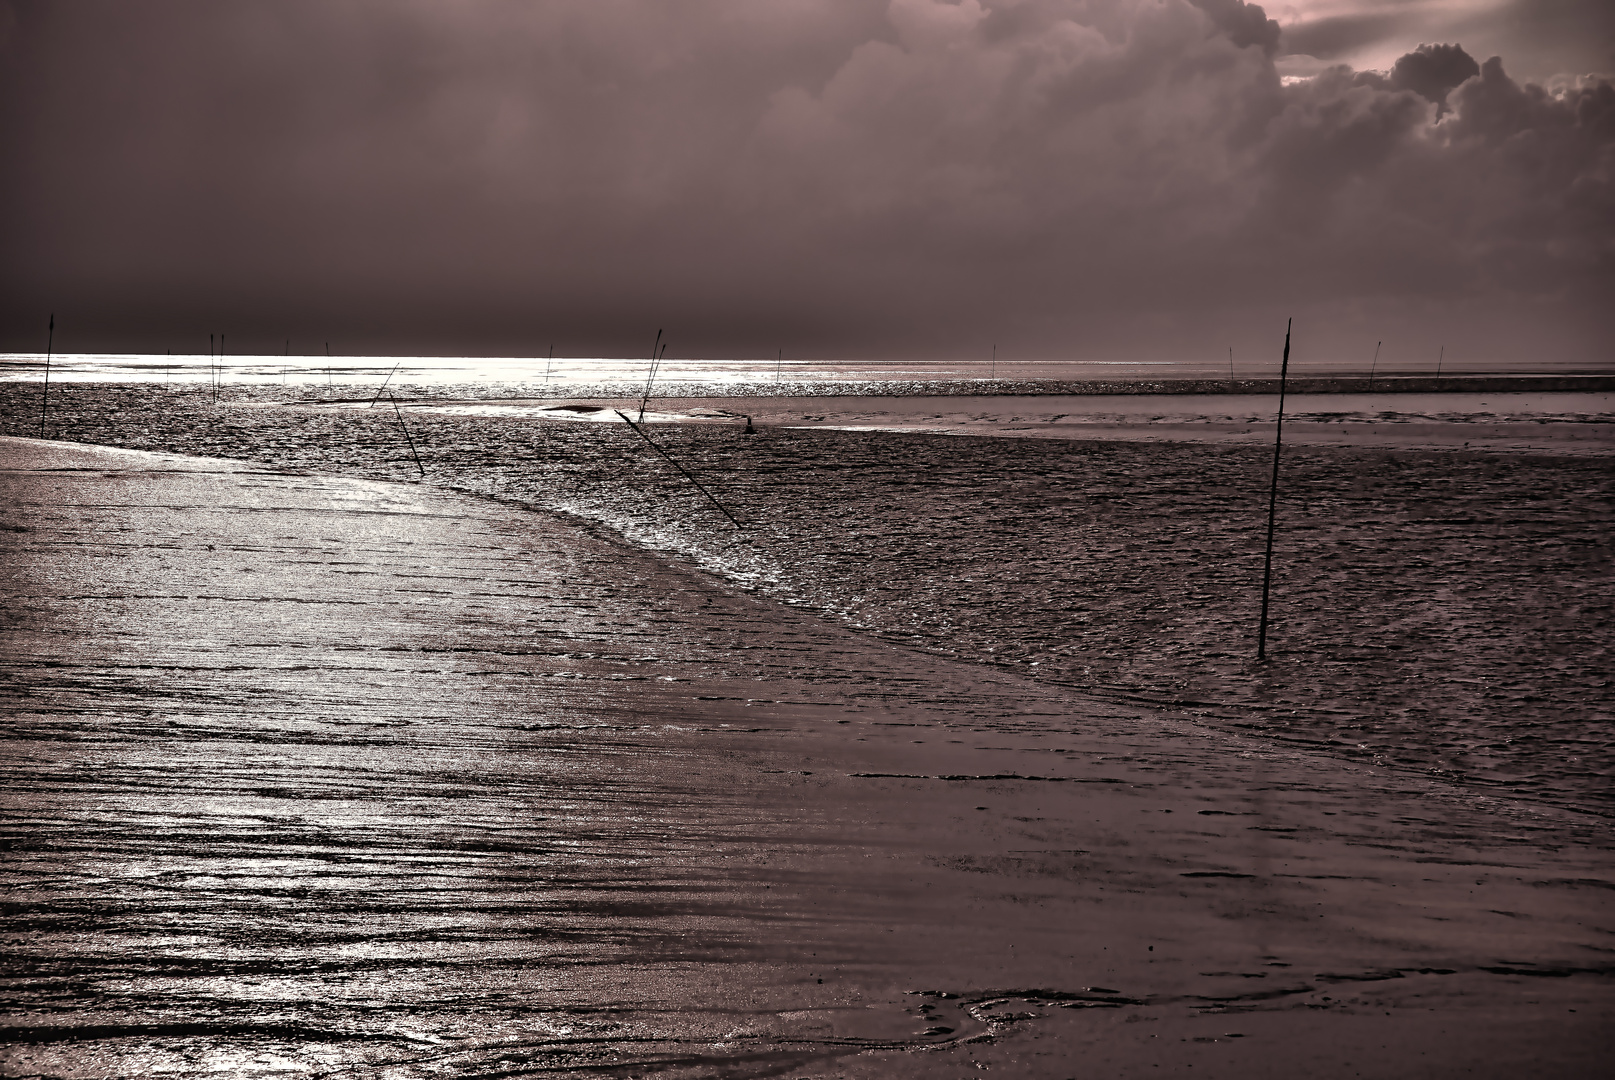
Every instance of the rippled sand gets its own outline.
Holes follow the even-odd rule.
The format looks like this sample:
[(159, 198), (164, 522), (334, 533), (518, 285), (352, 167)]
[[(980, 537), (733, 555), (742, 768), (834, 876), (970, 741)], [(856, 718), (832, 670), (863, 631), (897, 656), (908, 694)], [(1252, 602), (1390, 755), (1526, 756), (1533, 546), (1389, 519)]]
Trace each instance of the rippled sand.
[[(1185, 708), (1204, 724), (1327, 749), (1335, 755), (1607, 814), (1615, 805), (1615, 695), (1609, 682), (1615, 493), (1607, 394), (1588, 395), (1316, 395), (1293, 400), (1288, 432), (1306, 441), (1284, 455), (1269, 665), (1252, 665), (1271, 451), (1255, 398), (1051, 399), (773, 398), (653, 400), (646, 431), (748, 527), (740, 533), (692, 484), (616, 416), (638, 402), (423, 399), (404, 411), (427, 482), (574, 514), (747, 587), (885, 638), (1122, 699)], [(420, 477), (394, 409), (324, 404), (213, 406), (197, 393), (73, 390), (53, 420), (64, 436), (382, 477)], [(1042, 438), (936, 434), (993, 429)], [(25, 396), (13, 388), (13, 417)]]
[[(762, 598), (563, 518), (419, 485), (0, 438), (0, 555), (6, 910), (4, 1069), (8, 1075), (887, 1077), (1130, 1075), (1602, 1075), (1615, 1005), (1608, 953), (1611, 846), (1605, 821), (1204, 726), (1184, 707), (1161, 708), (901, 646)], [(214, 414), (209, 439), (267, 438), (257, 418)], [(314, 421), (278, 446), (322, 451)], [(455, 428), (438, 426), (426, 444), (443, 454)]]

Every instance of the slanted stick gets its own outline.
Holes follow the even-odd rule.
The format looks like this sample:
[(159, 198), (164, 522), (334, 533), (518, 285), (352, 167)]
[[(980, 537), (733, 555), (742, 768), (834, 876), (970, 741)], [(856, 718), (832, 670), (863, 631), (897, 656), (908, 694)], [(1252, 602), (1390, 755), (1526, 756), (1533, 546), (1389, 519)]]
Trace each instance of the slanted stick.
[(48, 394), (50, 367), (53, 349), (54, 313), (52, 312), (49, 318), (47, 352), (44, 381), (40, 427), (40, 439), (45, 438), (46, 428), (46, 415), (48, 407)]
[(400, 359), (386, 378), (369, 407), (373, 407), (378, 402), (380, 397), (386, 388), (401, 363)]
[(744, 526), (697, 480), (664, 450), (655, 443), (638, 425), (619, 410), (612, 410), (658, 453), (683, 475), (739, 530), (744, 531)]
[(1263, 587), (1258, 639), (1258, 661), (1265, 661), (1265, 644), (1267, 631), (1273, 546), (1276, 516), (1276, 499), (1278, 484), (1280, 455), (1282, 443), (1282, 426), (1285, 386), (1290, 348), (1290, 330), (1293, 319), (1287, 322), (1286, 336), (1281, 367), (1281, 376), (1272, 477), (1270, 489), (1270, 501), (1264, 567)]
[(424, 468), (419, 457), (412, 439), (405, 424), (395, 397), (389, 393), (388, 395), (394, 406), (397, 417), (416, 464), (420, 472), (421, 477), (424, 478)]
[(639, 411), (638, 420), (643, 423), (643, 417), (657, 372), (662, 358), (665, 354), (667, 344), (660, 345), (660, 352), (654, 355), (646, 387)]

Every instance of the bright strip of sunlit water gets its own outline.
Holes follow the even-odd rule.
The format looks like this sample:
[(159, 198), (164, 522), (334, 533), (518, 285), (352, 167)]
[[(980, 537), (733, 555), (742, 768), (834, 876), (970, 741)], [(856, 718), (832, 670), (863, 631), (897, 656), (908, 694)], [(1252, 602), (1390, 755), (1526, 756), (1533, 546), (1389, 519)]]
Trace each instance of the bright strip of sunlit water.
[[(550, 384), (619, 382), (642, 385), (652, 373), (647, 359), (608, 358), (448, 357), (376, 357), (265, 355), (174, 355), (63, 353), (49, 356), (49, 378), (66, 382), (127, 383), (209, 383), (256, 385), (394, 384), (420, 387), (474, 384), (518, 384), (530, 389)], [(1271, 378), (1279, 374), (1276, 356), (1271, 362), (1239, 361), (1231, 369), (1226, 361), (1178, 360), (909, 360), (827, 361), (808, 359), (707, 360), (666, 358), (657, 365), (654, 382), (664, 392), (681, 383), (702, 385), (866, 381), (892, 382), (953, 380), (1056, 381)], [(1444, 374), (1564, 374), (1580, 370), (1573, 365), (1534, 361), (1527, 363), (1448, 364)], [(47, 358), (45, 353), (0, 353), (0, 381), (31, 381), (45, 378)], [(1296, 376), (1365, 376), (1368, 371), (1293, 357), (1289, 371)], [(1383, 375), (1435, 375), (1433, 364), (1420, 367), (1383, 363), (1377, 369)]]

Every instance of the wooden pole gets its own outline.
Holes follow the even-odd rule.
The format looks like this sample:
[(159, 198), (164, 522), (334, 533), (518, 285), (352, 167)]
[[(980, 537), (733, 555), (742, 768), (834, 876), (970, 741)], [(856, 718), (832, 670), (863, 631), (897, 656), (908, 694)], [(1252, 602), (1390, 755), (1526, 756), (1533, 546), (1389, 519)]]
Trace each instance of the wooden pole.
[(1267, 633), (1273, 545), (1276, 517), (1276, 498), (1278, 486), (1280, 455), (1282, 444), (1282, 425), (1285, 387), (1290, 346), (1291, 326), (1294, 320), (1288, 320), (1283, 355), (1271, 485), (1262, 595), (1258, 640), (1258, 662), (1265, 661), (1265, 645)]
[(1373, 360), (1369, 382), (1369, 389), (1371, 390), (1377, 368), (1377, 358), (1382, 341), (1376, 342), (1376, 348)]
[[(661, 344), (659, 354), (653, 348), (653, 359), (638, 415), (639, 422), (643, 422), (643, 416), (646, 409), (654, 380), (658, 370), (661, 358), (665, 355), (667, 344)], [(660, 331), (657, 339), (660, 340)]]
[(424, 478), (424, 468), (402, 417), (401, 411), (394, 396), (389, 394), (389, 398), (393, 403), (397, 417), (422, 478)]
[(386, 388), (401, 363), (400, 359), (386, 378), (369, 407), (373, 407), (378, 402), (380, 397)]
[(1438, 356), (1438, 366), (1436, 374), (1436, 379), (1438, 388), (1441, 376), (1442, 364), (1444, 360), (1444, 343)]
[(650, 367), (647, 379), (646, 388), (642, 397), (642, 403), (639, 412), (639, 417), (642, 422), (645, 403), (650, 393), (651, 383), (654, 378), (656, 363), (663, 330), (659, 329), (654, 342), (650, 360)]
[(653, 442), (643, 430), (619, 410), (613, 410), (649, 445), (683, 475), (739, 530), (744, 531), (744, 527), (734, 517), (709, 491), (663, 449)]
[(47, 351), (40, 426), (40, 439), (45, 438), (46, 428), (46, 414), (48, 407), (48, 389), (50, 369), (53, 347), (54, 319), (53, 311), (49, 318)]

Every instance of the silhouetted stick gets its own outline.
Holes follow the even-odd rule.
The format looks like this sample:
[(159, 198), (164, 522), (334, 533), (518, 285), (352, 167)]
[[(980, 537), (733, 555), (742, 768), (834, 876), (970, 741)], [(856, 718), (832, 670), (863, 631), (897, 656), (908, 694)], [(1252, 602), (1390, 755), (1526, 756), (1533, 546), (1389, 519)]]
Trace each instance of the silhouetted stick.
[(1233, 350), (1230, 344), (1229, 349), (1230, 379), (1231, 383), (1234, 379), (1234, 371)]
[(1261, 610), (1258, 640), (1258, 661), (1265, 661), (1265, 644), (1267, 629), (1273, 544), (1276, 516), (1276, 497), (1278, 485), (1280, 453), (1282, 444), (1282, 425), (1285, 385), (1290, 347), (1290, 331), (1293, 320), (1289, 320), (1287, 326), (1282, 365), (1276, 434), (1270, 497)]
[(996, 377), (996, 343), (994, 343), (992, 347), (992, 363), (990, 371), (990, 379)]
[(370, 406), (372, 407), (376, 404), (401, 363), (400, 359), (384, 381), (377, 393)]
[(650, 371), (648, 376), (646, 389), (642, 398), (642, 404), (639, 415), (642, 421), (644, 408), (643, 401), (648, 398), (650, 387), (650, 382), (654, 377), (655, 366), (663, 330), (659, 329), (653, 344), (653, 348), (650, 357)]
[(45, 438), (46, 428), (46, 414), (48, 407), (48, 389), (51, 359), (53, 348), (54, 316), (53, 312), (49, 316), (47, 355), (42, 402), (40, 429), (40, 439)]
[(1437, 387), (1439, 387), (1440, 378), (1441, 378), (1442, 363), (1444, 359), (1444, 343), (1438, 356), (1438, 366), (1436, 376)]
[(397, 417), (420, 473), (421, 477), (424, 478), (424, 468), (402, 417), (401, 411), (394, 396), (389, 394), (389, 398), (393, 403)]
[(613, 410), (649, 445), (692, 483), (739, 530), (744, 531), (744, 527), (734, 517), (709, 491), (663, 449), (655, 444), (643, 430), (619, 410)]
[(782, 361), (782, 348), (777, 351), (776, 376), (776, 383), (780, 380)]
[(1376, 348), (1373, 360), (1369, 382), (1369, 389), (1371, 390), (1377, 368), (1377, 358), (1382, 342), (1376, 342)]
[(665, 354), (667, 344), (661, 344), (659, 353), (654, 355), (647, 384), (638, 414), (639, 421), (643, 423), (643, 417), (657, 372), (662, 358)]

